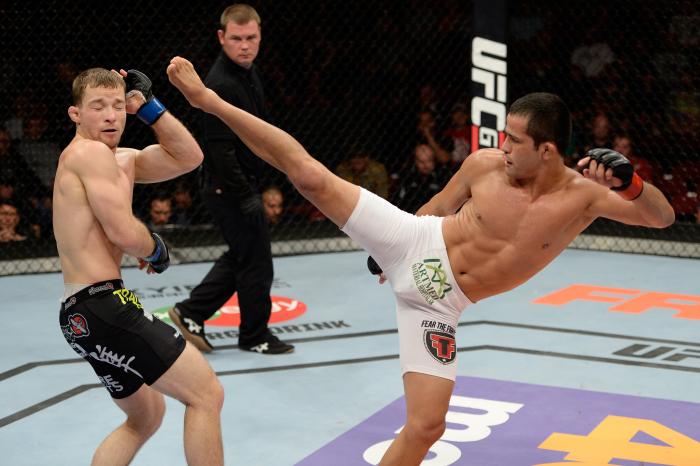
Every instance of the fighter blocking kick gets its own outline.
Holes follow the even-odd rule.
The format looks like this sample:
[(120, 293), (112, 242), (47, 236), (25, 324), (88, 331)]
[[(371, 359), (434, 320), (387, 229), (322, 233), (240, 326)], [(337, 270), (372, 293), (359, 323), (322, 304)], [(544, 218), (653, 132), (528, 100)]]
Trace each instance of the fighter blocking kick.
[[(152, 94), (150, 78), (136, 70), (116, 72), (101, 68), (92, 68), (79, 74), (72, 83), (73, 103), (67, 113), (76, 126), (76, 135), (60, 156), (55, 179), (53, 198), (54, 230), (65, 287), (59, 317), (62, 333), (70, 347), (89, 363), (117, 406), (126, 414), (126, 419), (100, 443), (92, 459), (92, 465), (118, 465), (129, 464), (139, 449), (159, 428), (165, 412), (164, 393), (185, 404), (184, 448), (188, 465), (223, 465), (220, 413), (223, 402), (223, 391), (214, 372), (202, 355), (173, 328), (145, 312), (138, 298), (122, 283), (120, 265), (124, 253), (139, 258), (140, 266), (150, 273), (162, 273), (170, 264), (167, 245), (134, 216), (131, 208), (134, 184), (163, 181), (189, 172), (201, 163), (203, 155), (192, 135)], [(153, 130), (159, 142), (141, 150), (119, 147), (128, 114), (134, 114)]]
[(660, 191), (635, 175), (630, 163), (621, 154), (608, 150), (593, 150), (578, 163), (582, 174), (565, 166), (561, 156), (571, 137), (571, 117), (568, 109), (558, 96), (545, 93), (528, 94), (513, 103), (506, 118), (505, 140), (501, 149), (482, 149), (471, 154), (443, 189), (412, 216), (373, 194), (334, 175), (314, 158), (289, 134), (221, 100), (215, 92), (205, 87), (189, 61), (175, 56), (167, 70), (170, 81), (184, 94), (190, 104), (222, 119), (256, 155), (286, 174), (298, 191), (375, 258), (381, 280), (388, 279), (395, 295), (401, 362), (407, 410), (407, 422), (381, 459), (381, 465), (418, 465), (445, 430), (445, 418), (457, 371), (455, 331), (461, 312), (469, 305), (522, 284), (555, 259), (580, 232), (600, 216), (629, 224), (663, 229), (674, 222), (674, 211)]

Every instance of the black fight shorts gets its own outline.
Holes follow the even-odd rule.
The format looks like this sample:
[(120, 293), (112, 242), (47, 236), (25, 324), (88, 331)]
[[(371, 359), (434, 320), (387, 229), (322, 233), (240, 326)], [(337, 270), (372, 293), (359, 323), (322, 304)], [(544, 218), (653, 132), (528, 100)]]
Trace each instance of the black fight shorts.
[(67, 342), (79, 355), (90, 363), (101, 382), (115, 399), (124, 398), (136, 392), (143, 383), (151, 385), (170, 368), (185, 348), (185, 341), (177, 330), (145, 312), (137, 297), (129, 290), (124, 288), (121, 280), (110, 280), (94, 284), (69, 297), (61, 305), (59, 320), (63, 334)]

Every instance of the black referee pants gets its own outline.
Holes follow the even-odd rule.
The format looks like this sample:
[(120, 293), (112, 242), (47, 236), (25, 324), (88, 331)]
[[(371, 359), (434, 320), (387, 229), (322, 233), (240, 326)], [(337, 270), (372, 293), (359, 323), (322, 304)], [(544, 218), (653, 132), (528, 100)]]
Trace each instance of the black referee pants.
[(273, 269), (269, 229), (266, 221), (259, 225), (248, 223), (238, 208), (238, 201), (223, 194), (217, 194), (209, 190), (202, 193), (202, 197), (214, 220), (221, 230), (229, 248), (216, 262), (200, 284), (191, 291), (189, 298), (176, 304), (177, 308), (185, 314), (202, 321), (210, 317), (237, 291), (241, 317), (239, 345), (255, 345), (263, 342), (269, 332), (268, 323), (271, 313), (271, 303), (270, 294), (273, 277)]

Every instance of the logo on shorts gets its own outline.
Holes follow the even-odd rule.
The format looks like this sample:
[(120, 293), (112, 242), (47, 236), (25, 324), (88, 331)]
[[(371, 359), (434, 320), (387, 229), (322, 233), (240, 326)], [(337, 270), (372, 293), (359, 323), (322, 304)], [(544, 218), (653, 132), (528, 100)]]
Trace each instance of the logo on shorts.
[(99, 381), (101, 382), (110, 393), (119, 392), (123, 391), (123, 386), (109, 374), (108, 374), (103, 377), (98, 376)]
[(451, 334), (444, 332), (429, 330), (424, 330), (424, 340), (426, 347), (434, 359), (443, 364), (451, 364), (455, 359), (457, 351), (455, 337)]
[(76, 304), (77, 300), (76, 301), (75, 295), (68, 300), (69, 301), (64, 302), (64, 309), (67, 309)]
[(61, 327), (65, 338), (70, 342), (74, 341), (75, 338), (87, 337), (90, 333), (86, 319), (83, 315), (79, 314), (73, 314), (68, 317), (68, 321), (67, 325)]
[(411, 267), (414, 281), (420, 294), (423, 296), (427, 303), (432, 305), (437, 300), (444, 298), (447, 293), (452, 290), (452, 286), (447, 282), (447, 275), (443, 267), (441, 260), (436, 258), (430, 258), (418, 263), (414, 263)]
[[(143, 306), (140, 302), (137, 296), (131, 291), (127, 289), (120, 289), (113, 291), (113, 295), (118, 296), (123, 306), (129, 303), (135, 305), (139, 309), (143, 310)], [(152, 317), (148, 320), (152, 321)]]
[(101, 286), (91, 287), (87, 290), (90, 295), (93, 295), (100, 292), (114, 289), (114, 287), (112, 283), (107, 283)]

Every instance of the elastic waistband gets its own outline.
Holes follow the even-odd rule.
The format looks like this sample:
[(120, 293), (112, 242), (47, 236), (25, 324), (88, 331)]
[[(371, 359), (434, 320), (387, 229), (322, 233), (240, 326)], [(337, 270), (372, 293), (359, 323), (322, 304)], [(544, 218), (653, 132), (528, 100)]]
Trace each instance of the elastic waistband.
[(62, 304), (62, 310), (65, 310), (81, 301), (99, 296), (106, 293), (110, 293), (116, 290), (124, 288), (123, 281), (119, 278), (114, 280), (108, 280), (95, 283), (83, 289), (77, 293), (67, 298)]

